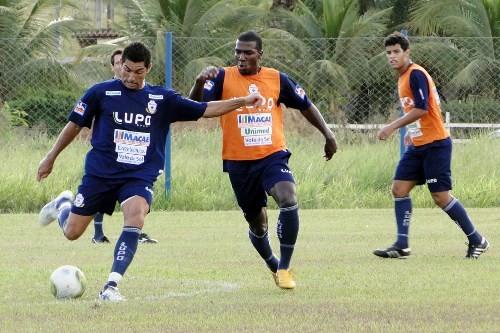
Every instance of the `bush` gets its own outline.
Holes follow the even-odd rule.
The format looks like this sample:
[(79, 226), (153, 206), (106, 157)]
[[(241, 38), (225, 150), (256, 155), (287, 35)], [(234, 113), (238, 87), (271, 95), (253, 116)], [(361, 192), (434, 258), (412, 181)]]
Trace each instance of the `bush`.
[(451, 122), (456, 123), (500, 123), (500, 114), (498, 111), (498, 101), (490, 97), (483, 98), (479, 97), (475, 97), (464, 101), (456, 100), (450, 101), (442, 106), (443, 112), (450, 112)]
[(39, 90), (13, 100), (9, 101), (9, 105), (11, 109), (20, 111), (26, 114), (25, 120), (27, 121), (29, 127), (39, 126), (46, 129), (49, 134), (56, 134), (67, 121), (67, 116), (73, 108), (76, 102), (80, 96), (73, 92), (59, 91)]

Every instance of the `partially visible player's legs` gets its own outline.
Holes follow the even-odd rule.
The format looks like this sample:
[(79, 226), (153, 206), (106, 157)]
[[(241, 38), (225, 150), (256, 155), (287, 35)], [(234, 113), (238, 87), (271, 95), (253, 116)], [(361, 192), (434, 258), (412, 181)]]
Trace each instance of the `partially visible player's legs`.
[(296, 188), (294, 183), (290, 181), (280, 181), (274, 185), (270, 192), (280, 208), (280, 212), (277, 225), (277, 233), (280, 244), (280, 258), (277, 275), (277, 280), (278, 286), (284, 289), (294, 289), (296, 284), (289, 271), (292, 257), (299, 230), (299, 222), (298, 207), (296, 195)]
[(103, 231), (103, 215), (105, 214), (99, 213), (94, 217), (94, 236), (92, 239), (92, 243), (110, 243), (109, 239), (106, 237)]
[(463, 231), (468, 238), (469, 242), (466, 258), (477, 258), (488, 249), (489, 245), (488, 241), (477, 232), (465, 209), (459, 201), (451, 195), (450, 190), (452, 189), (451, 168), (452, 144), (452, 140), (448, 138), (438, 142), (436, 147), (426, 152), (424, 161), (425, 175), (429, 190), (433, 199), (437, 205), (445, 211), (449, 216)]
[(124, 215), (124, 226), (121, 234), (116, 244), (114, 252), (114, 260), (108, 280), (99, 296), (101, 300), (105, 301), (118, 302), (126, 300), (120, 293), (117, 286), (134, 258), (138, 245), (138, 241), (141, 230), (144, 224), (144, 219), (149, 210), (149, 205), (145, 198), (138, 196), (134, 196), (122, 202), (121, 208)]
[(273, 273), (277, 272), (279, 262), (278, 258), (274, 254), (271, 247), (270, 242), (268, 231), (268, 221), (266, 209), (264, 206), (261, 211), (257, 217), (251, 221), (249, 221), (249, 238), (252, 244), (257, 251), (268, 267)]
[(41, 226), (45, 226), (57, 219), (60, 226), (66, 238), (70, 240), (76, 240), (83, 234), (91, 220), (92, 216), (84, 216), (71, 213), (71, 211), (73, 196), (70, 191), (64, 191), (56, 198), (42, 208), (39, 215), (39, 223)]
[(489, 242), (476, 230), (465, 209), (458, 199), (454, 198), (447, 190), (442, 192), (435, 192), (431, 194), (436, 204), (446, 212), (449, 216), (462, 230), (468, 239), (469, 241), (469, 248), (466, 255), (466, 258), (477, 258), (489, 248)]
[(378, 249), (373, 252), (376, 255), (383, 258), (406, 258), (411, 254), (411, 250), (409, 247), (409, 226), (412, 213), (412, 204), (410, 194), (411, 191), (416, 184), (416, 181), (393, 180), (392, 191), (394, 199), (394, 206), (397, 229), (397, 238), (395, 243), (391, 246), (385, 249)]

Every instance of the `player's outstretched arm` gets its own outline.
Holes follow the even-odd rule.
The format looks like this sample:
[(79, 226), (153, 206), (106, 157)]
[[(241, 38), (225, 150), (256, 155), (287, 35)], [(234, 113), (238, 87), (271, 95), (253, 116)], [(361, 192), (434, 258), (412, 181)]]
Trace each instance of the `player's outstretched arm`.
[(325, 138), (325, 144), (324, 149), (325, 155), (323, 156), (326, 161), (330, 160), (337, 150), (337, 143), (334, 135), (326, 123), (323, 117), (320, 112), (314, 104), (312, 104), (308, 109), (301, 111), (302, 115), (315, 127), (322, 133)]
[(80, 132), (82, 128), (74, 123), (72, 122), (68, 122), (61, 132), (52, 149), (48, 153), (40, 162), (37, 174), (37, 181), (40, 181), (48, 176), (52, 171), (54, 163), (57, 157), (74, 139)]
[(254, 108), (258, 108), (264, 103), (264, 98), (258, 93), (253, 93), (244, 97), (220, 101), (212, 101), (207, 103), (207, 108), (203, 116), (204, 118), (208, 118), (217, 117), (223, 115), (243, 106), (251, 106)]
[(190, 91), (189, 96), (190, 99), (201, 102), (203, 99), (203, 92), (204, 86), (206, 81), (216, 78), (218, 73), (218, 69), (213, 66), (209, 66), (201, 71), (197, 77), (193, 86)]

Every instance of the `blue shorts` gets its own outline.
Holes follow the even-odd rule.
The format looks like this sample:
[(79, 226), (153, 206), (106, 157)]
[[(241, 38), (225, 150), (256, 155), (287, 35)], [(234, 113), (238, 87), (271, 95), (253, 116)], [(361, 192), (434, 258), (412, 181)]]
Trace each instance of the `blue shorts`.
[(89, 175), (84, 175), (80, 184), (71, 209), (72, 213), (84, 216), (92, 216), (98, 213), (105, 213), (111, 216), (114, 211), (117, 202), (121, 203), (134, 196), (140, 196), (146, 199), (150, 207), (153, 199), (153, 184), (145, 180), (133, 178), (123, 179), (106, 179)]
[(288, 150), (272, 154), (262, 159), (254, 161), (232, 162), (240, 165), (240, 167), (227, 170), (239, 207), (241, 208), (247, 221), (255, 219), (260, 212), (262, 208), (267, 206), (267, 196), (276, 183), (283, 181), (287, 181), (295, 183), (292, 173), (288, 165), (288, 161), (291, 154)]
[(394, 178), (396, 180), (413, 181), (417, 181), (417, 185), (427, 184), (429, 191), (433, 193), (438, 192), (448, 191), (452, 189), (451, 169), (450, 171), (452, 148), (452, 141), (449, 137), (445, 139), (436, 141), (431, 143), (417, 147), (410, 145), (402, 157), (398, 164)]

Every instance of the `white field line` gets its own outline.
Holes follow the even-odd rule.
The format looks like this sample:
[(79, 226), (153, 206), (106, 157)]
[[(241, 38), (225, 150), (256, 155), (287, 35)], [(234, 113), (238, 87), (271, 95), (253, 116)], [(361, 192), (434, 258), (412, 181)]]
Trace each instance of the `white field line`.
[[(201, 295), (208, 294), (227, 293), (236, 291), (240, 289), (239, 285), (235, 283), (224, 281), (210, 281), (207, 280), (203, 281), (191, 281), (187, 285), (185, 280), (183, 286), (185, 288), (195, 289), (192, 291), (183, 292), (169, 291), (163, 295), (151, 296), (141, 296), (124, 295), (127, 301), (133, 300), (134, 301), (145, 301), (149, 302), (166, 300), (176, 298), (184, 298), (195, 297)], [(77, 302), (85, 305), (98, 306), (104, 303), (96, 299), (74, 299), (60, 300), (54, 299), (49, 301), (31, 302), (18, 302), (10, 304), (14, 307), (29, 307), (42, 305), (43, 306), (57, 305), (66, 302)], [(47, 287), (47, 294), (50, 295), (50, 291)], [(86, 293), (91, 292), (87, 289)]]

